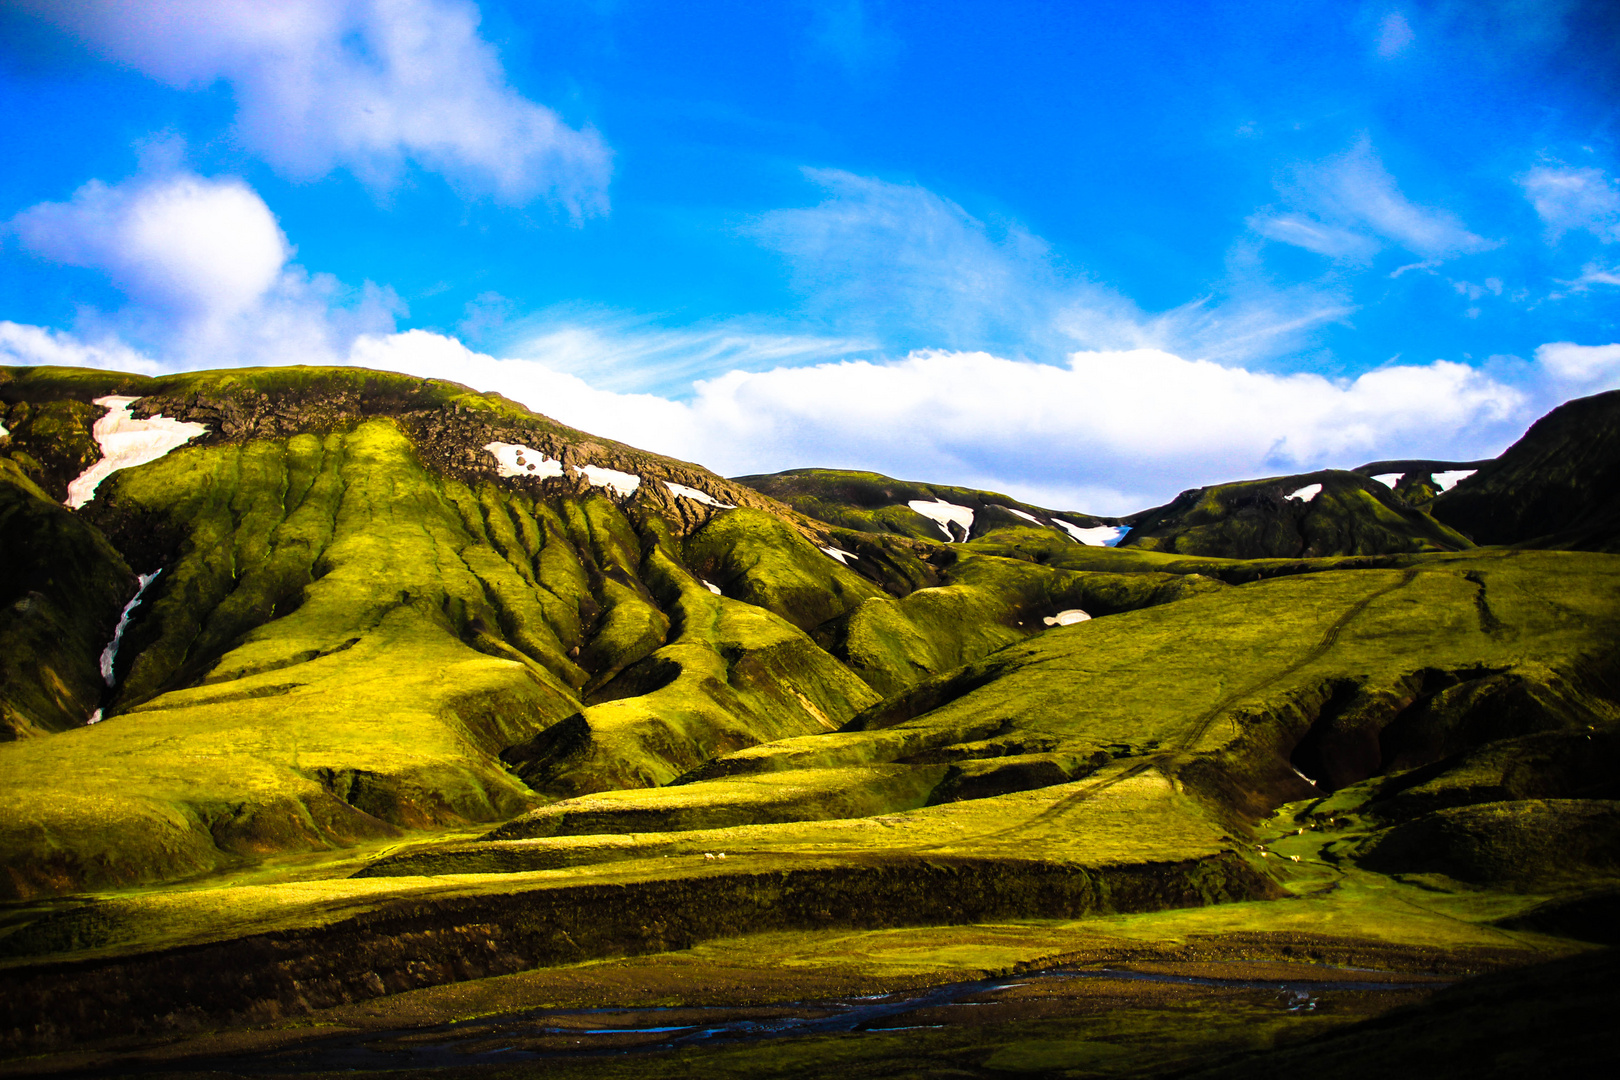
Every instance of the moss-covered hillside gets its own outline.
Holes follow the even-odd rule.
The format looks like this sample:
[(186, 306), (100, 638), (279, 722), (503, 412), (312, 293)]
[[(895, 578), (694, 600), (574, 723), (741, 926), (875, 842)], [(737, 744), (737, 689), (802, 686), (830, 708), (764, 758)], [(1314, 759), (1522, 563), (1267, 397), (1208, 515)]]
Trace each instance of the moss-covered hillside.
[(1120, 546), (1171, 553), (1237, 558), (1287, 558), (1461, 550), (1473, 546), (1467, 538), (1430, 517), (1385, 484), (1358, 473), (1328, 470), (1321, 472), (1209, 486), (1184, 492), (1169, 504), (1140, 514)]
[[(1575, 954), (1606, 938), (1620, 884), (1620, 554), (1477, 546), (1372, 474), (1333, 472), (1207, 487), (1142, 516), (1119, 548), (1076, 541), (1074, 531), (1115, 524), (976, 492), (817, 469), (729, 482), (692, 465), (595, 438), (490, 394), (381, 372), (294, 368), (145, 377), (58, 369), (0, 370), (0, 668), (0, 1040), (7, 1055), (58, 1054), (47, 1067), (82, 1071), (340, 1072), (361, 1045), (296, 1056), (326, 1038), (386, 1039), (400, 1066), (509, 1065), (563, 1075), (618, 1075), (643, 1059), (554, 1057), (605, 1033), (654, 1055), (687, 1021), (665, 1017), (642, 1034), (614, 1019), (512, 1019), (527, 1009), (735, 1008), (739, 1025), (840, 994), (866, 1000), (1004, 973), (1081, 965), (965, 1034), (964, 1010), (918, 1005), (915, 1042), (784, 1040), (788, 1075), (899, 1075), (921, 1067), (949, 1075), (1172, 1075), (1297, 1046), (1433, 992), (1427, 981)], [(153, 460), (112, 472), (78, 510), (64, 506), (68, 485), (101, 459), (110, 394), (132, 399), (130, 425), (160, 415), (208, 430)], [(1273, 975), (1315, 986), (1370, 968), (1399, 989), (1339, 998), (1274, 1000)], [(756, 1047), (705, 1044), (674, 1071), (772, 1075)], [(475, 1016), (489, 1055), (534, 1051), (538, 1058), (447, 1057)], [(1602, 454), (1567, 472), (1571, 490), (1601, 490)], [(1160, 987), (1116, 987), (1120, 964)]]

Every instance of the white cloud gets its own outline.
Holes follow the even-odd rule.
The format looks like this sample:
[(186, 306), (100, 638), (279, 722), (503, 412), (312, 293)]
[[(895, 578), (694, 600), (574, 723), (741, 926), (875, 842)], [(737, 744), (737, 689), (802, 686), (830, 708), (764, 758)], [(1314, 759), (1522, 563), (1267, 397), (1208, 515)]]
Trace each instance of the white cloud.
[(871, 468), (903, 477), (962, 483), (1031, 495), (1050, 506), (1121, 513), (1163, 500), (1188, 485), (1359, 462), (1383, 456), (1478, 456), (1496, 452), (1523, 429), (1525, 395), (1463, 364), (1391, 367), (1338, 383), (1315, 375), (1278, 376), (1147, 350), (1074, 353), (1065, 367), (1004, 359), (981, 352), (922, 351), (893, 362), (850, 361), (753, 372), (736, 371), (696, 383), (691, 401), (603, 391), (540, 363), (476, 354), (452, 339), (416, 330), (405, 334), (361, 337), (350, 359), (354, 363), (446, 378), (501, 392), (567, 424), (735, 475), (813, 465)]
[(1597, 346), (1584, 346), (1569, 342), (1545, 343), (1536, 350), (1536, 360), (1552, 377), (1572, 391), (1587, 393), (1610, 388), (1620, 381), (1620, 343)]
[(460, 186), (516, 204), (544, 196), (576, 216), (602, 211), (611, 168), (611, 152), (594, 130), (569, 128), (553, 110), (527, 99), (510, 86), (496, 52), (478, 33), (479, 12), (466, 0), (25, 0), (24, 6), (75, 33), (100, 53), (176, 88), (200, 89), (223, 79), (234, 88), (238, 105), (237, 130), (241, 141), (290, 176), (314, 179), (342, 167), (384, 189), (398, 183), (407, 162), (445, 175)]
[(17, 215), (9, 224), (27, 250), (58, 263), (101, 270), (121, 289), (139, 303), (186, 318), (228, 316), (250, 307), (274, 285), (292, 251), (268, 207), (245, 183), (231, 179), (210, 180), (181, 173), (157, 180), (140, 180), (112, 187), (95, 180), (83, 186), (65, 203), (41, 203)]
[(1297, 171), (1291, 180), (1279, 187), (1294, 209), (1259, 213), (1249, 220), (1250, 227), (1267, 238), (1295, 245), (1346, 262), (1364, 264), (1385, 247), (1393, 244), (1429, 260), (1444, 259), (1500, 246), (1469, 231), (1462, 221), (1446, 210), (1418, 205), (1406, 198), (1365, 137), (1346, 153)]
[(1599, 169), (1558, 166), (1538, 166), (1520, 178), (1521, 186), (1545, 225), (1549, 242), (1555, 242), (1569, 231), (1588, 231), (1605, 243), (1620, 241), (1620, 188)]
[(288, 260), (293, 252), (271, 211), (254, 191), (239, 180), (178, 173), (138, 177), (114, 186), (93, 180), (63, 203), (41, 203), (20, 213), (4, 226), (29, 251), (50, 261), (102, 271), (132, 302), (120, 312), (82, 312), (80, 328), (99, 338), (150, 341), (163, 361), (183, 366), (215, 366), (246, 363), (339, 362), (357, 333), (390, 331), (401, 304), (391, 291), (368, 283), (350, 290), (328, 274), (312, 274)]

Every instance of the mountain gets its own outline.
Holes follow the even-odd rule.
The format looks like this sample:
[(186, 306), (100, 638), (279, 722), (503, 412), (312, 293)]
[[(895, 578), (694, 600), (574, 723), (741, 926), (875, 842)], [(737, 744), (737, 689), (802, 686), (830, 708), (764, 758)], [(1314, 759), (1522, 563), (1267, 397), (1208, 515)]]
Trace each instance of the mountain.
[[(1421, 492), (1454, 482), (1440, 461), (1214, 485), (1127, 520), (1048, 510), (987, 492), (822, 469), (725, 480), (703, 468), (578, 432), (498, 396), (447, 383), (349, 368), (246, 369), (150, 377), (46, 368), (0, 370), (0, 550), (4, 550), (0, 770), (0, 1025), (6, 1049), (89, 1071), (270, 1068), (268, 1053), (292, 1072), (352, 1067), (314, 1031), (375, 1031), (409, 1064), (491, 1016), (479, 1053), (561, 1054), (582, 1009), (661, 1009), (644, 1038), (685, 1030), (687, 1005), (800, 1023), (807, 999), (826, 1017), (915, 991), (908, 1051), (957, 1072), (1189, 1070), (1420, 1001), (1436, 974), (1549, 961), (1601, 936), (1620, 863), (1620, 557), (1600, 551), (1477, 546), (1441, 519), (1453, 496), (1497, 490), (1510, 510), (1542, 489), (1601, 493), (1606, 457), (1583, 449), (1569, 468), (1514, 466), (1515, 449), (1420, 507)], [(1046, 980), (979, 1029), (926, 995), (1016, 970)], [(1343, 988), (1333, 1009), (1272, 1004), (1272, 984), (1318, 986), (1341, 968), (1385, 968), (1400, 989)], [(701, 1050), (708, 1072), (765, 1075), (774, 1070), (742, 1043)], [(1059, 985), (1131, 1005), (1040, 1011)], [(836, 1043), (852, 1069), (878, 1068), (893, 1042)], [(594, 1019), (577, 1036), (644, 1039), (625, 1024)], [(1151, 994), (1116, 979), (1121, 964), (1159, 980)], [(819, 1055), (835, 1035), (813, 1033), (788, 1045)], [(1085, 980), (1038, 974), (1085, 964)]]
[(1620, 545), (1620, 391), (1611, 391), (1565, 403), (1532, 425), (1528, 432), (1497, 459), (1480, 464), (1477, 472), (1434, 500), (1433, 513), (1438, 519), (1482, 543), (1613, 551)]
[(1382, 482), (1356, 472), (1328, 471), (1217, 485), (1185, 491), (1169, 504), (1141, 513), (1119, 546), (1171, 553), (1238, 558), (1305, 558), (1335, 555), (1377, 555), (1407, 552), (1458, 551), (1472, 546), (1467, 538), (1430, 517)]
[(1123, 519), (1054, 511), (1013, 500), (1005, 495), (974, 489), (903, 481), (872, 472), (819, 469), (798, 469), (780, 473), (738, 477), (735, 481), (782, 501), (810, 518), (850, 530), (956, 542), (983, 538), (1001, 529), (1048, 528), (1079, 543), (1103, 545), (1115, 542), (1123, 535)]

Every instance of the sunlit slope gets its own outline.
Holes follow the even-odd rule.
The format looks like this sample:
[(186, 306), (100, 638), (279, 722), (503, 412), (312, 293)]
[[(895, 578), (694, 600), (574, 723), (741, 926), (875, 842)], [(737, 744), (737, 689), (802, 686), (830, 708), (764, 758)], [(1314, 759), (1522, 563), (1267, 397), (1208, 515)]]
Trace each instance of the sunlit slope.
[(1329, 470), (1315, 473), (1214, 485), (1184, 492), (1171, 503), (1140, 514), (1120, 546), (1187, 555), (1249, 559), (1314, 557), (1461, 550), (1472, 546), (1468, 539), (1419, 510), (1382, 483), (1357, 473)]
[[(1414, 557), (1405, 569), (1300, 573), (1057, 629), (891, 698), (835, 733), (786, 739), (718, 758), (672, 787), (554, 803), (502, 827), (503, 852), (463, 846), (467, 867), (561, 865), (654, 852), (809, 845), (817, 851), (912, 850), (1122, 861), (1164, 858), (1169, 837), (1202, 837), (1183, 850), (1188, 857), (1218, 849), (1275, 805), (1396, 774), (1450, 788), (1453, 804), (1515, 796), (1501, 787), (1464, 781), (1490, 750), (1527, 737), (1575, 748), (1616, 721), (1611, 643), (1620, 624), (1620, 564), (1608, 557), (1527, 553)], [(1614, 796), (1554, 764), (1531, 765), (1521, 782), (1552, 798)], [(804, 820), (848, 816), (853, 789), (887, 812), (880, 827)], [(442, 869), (460, 865), (443, 850), (420, 856)], [(1177, 819), (1205, 822), (1204, 832), (1166, 826)]]

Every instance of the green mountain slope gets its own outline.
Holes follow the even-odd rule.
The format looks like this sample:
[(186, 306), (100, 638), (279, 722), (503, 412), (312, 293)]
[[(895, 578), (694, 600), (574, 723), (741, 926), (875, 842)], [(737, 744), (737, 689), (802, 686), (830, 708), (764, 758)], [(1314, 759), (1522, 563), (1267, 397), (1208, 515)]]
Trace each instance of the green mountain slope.
[(1120, 546), (1172, 553), (1237, 558), (1285, 558), (1459, 550), (1472, 546), (1466, 538), (1417, 509), (1385, 485), (1357, 473), (1331, 470), (1316, 473), (1216, 485), (1184, 492), (1169, 504), (1140, 514)]
[(1437, 519), (1485, 544), (1529, 544), (1545, 547), (1614, 551), (1620, 542), (1620, 390), (1566, 402), (1532, 425), (1528, 432), (1496, 460), (1481, 464), (1476, 474), (1435, 498), (1432, 509)]

